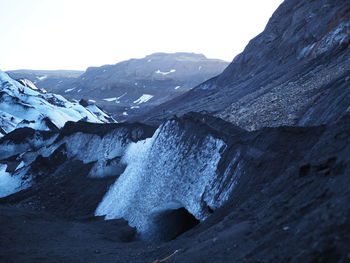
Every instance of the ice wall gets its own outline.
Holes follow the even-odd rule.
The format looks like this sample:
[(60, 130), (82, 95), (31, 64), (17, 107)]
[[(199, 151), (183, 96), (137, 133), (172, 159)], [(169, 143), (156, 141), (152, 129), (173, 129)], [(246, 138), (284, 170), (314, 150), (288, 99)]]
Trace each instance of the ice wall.
[(162, 125), (151, 138), (131, 144), (128, 148), (122, 160), (127, 166), (125, 171), (110, 189), (96, 210), (98, 216), (105, 215), (105, 219), (125, 218), (131, 226), (136, 226), (139, 233), (146, 235), (151, 227), (149, 223), (153, 213), (157, 213), (161, 208), (168, 207), (175, 203), (184, 207), (199, 220), (205, 220), (212, 210), (220, 206), (228, 197), (240, 173), (240, 151), (235, 152), (232, 160), (221, 173), (218, 168), (220, 161), (228, 147), (224, 140), (209, 134), (201, 134), (190, 128), (185, 128), (176, 120), (171, 120)]

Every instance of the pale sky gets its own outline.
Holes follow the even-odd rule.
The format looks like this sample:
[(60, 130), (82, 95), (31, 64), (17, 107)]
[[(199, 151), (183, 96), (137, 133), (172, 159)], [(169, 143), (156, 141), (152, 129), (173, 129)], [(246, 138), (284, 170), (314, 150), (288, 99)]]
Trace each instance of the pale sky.
[(100, 66), (106, 64), (112, 64), (132, 58), (140, 58), (155, 52), (187, 52), (202, 53), (210, 58), (217, 58), (230, 61), (243, 50), (249, 40), (261, 32), (274, 11), (283, 1), (278, 0), (125, 0), (0, 0), (0, 70), (21, 69), (75, 69), (84, 70), (90, 66)]

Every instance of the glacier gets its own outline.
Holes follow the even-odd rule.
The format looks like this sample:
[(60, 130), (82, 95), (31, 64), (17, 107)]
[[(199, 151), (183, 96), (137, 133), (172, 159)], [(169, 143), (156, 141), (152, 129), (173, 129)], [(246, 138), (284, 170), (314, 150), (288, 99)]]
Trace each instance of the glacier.
[(95, 123), (104, 123), (115, 122), (113, 119), (96, 106), (91, 106), (85, 107), (77, 102), (69, 101), (59, 95), (46, 92), (35, 87), (31, 82), (30, 86), (25, 80), (17, 81), (11, 78), (5, 73), (0, 70), (0, 85), (1, 89), (0, 96), (0, 124), (2, 129), (1, 134), (8, 133), (17, 128), (24, 127), (30, 127), (39, 130), (50, 130), (54, 126), (61, 129), (67, 121), (77, 121), (82, 120)]
[(131, 226), (136, 227), (141, 239), (159, 240), (159, 235), (154, 218), (164, 212), (184, 208), (198, 220), (203, 221), (216, 209), (222, 205), (228, 198), (242, 172), (242, 161), (240, 150), (234, 151), (233, 158), (223, 169), (219, 169), (219, 164), (229, 149), (228, 143), (212, 134), (204, 134), (196, 133), (193, 129), (195, 125), (184, 129), (180, 120), (174, 119), (166, 122), (158, 128), (153, 137), (129, 145), (121, 161), (127, 166), (124, 173), (119, 177), (104, 197), (95, 212), (95, 216), (103, 216), (107, 219), (123, 218), (127, 220)]

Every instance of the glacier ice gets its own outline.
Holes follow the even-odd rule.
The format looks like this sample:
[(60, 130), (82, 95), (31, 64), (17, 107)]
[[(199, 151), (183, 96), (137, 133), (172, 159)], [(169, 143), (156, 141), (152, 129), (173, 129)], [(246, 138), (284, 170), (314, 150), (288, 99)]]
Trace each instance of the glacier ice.
[[(237, 178), (241, 172), (241, 160), (239, 150), (222, 175), (218, 168), (223, 153), (227, 150), (227, 145), (223, 140), (212, 135), (196, 135), (196, 133), (184, 132), (180, 124), (175, 120), (170, 120), (158, 128), (152, 138), (130, 144), (122, 160), (127, 166), (124, 172), (116, 181), (107, 193), (97, 208), (95, 214), (99, 216), (105, 215), (105, 219), (123, 218), (127, 220), (131, 226), (136, 227), (141, 236), (145, 237), (152, 227), (152, 215), (165, 207), (170, 210), (183, 207), (199, 220), (204, 220), (209, 216), (211, 208), (218, 208), (227, 199), (235, 184)], [(224, 187), (219, 184), (225, 182)]]
[(113, 119), (96, 107), (91, 106), (86, 108), (76, 102), (72, 102), (67, 100), (60, 95), (42, 92), (42, 91), (29, 85), (23, 85), (19, 82), (12, 79), (5, 73), (0, 70), (0, 85), (1, 89), (0, 96), (0, 113), (1, 111), (0, 122), (1, 128), (8, 133), (16, 128), (23, 127), (29, 127), (40, 130), (48, 130), (49, 126), (42, 120), (48, 119), (56, 126), (59, 128), (63, 127), (67, 121), (74, 121), (85, 120), (89, 122), (101, 123), (106, 122), (113, 122)]
[[(101, 177), (118, 175), (123, 171), (125, 167), (120, 161), (121, 157), (124, 153), (126, 148), (132, 141), (127, 135), (129, 131), (126, 127), (121, 127), (112, 130), (103, 136), (102, 137), (96, 134), (78, 132), (68, 136), (65, 136), (48, 147), (40, 149), (39, 153), (44, 157), (48, 157), (57, 149), (62, 145), (65, 144), (66, 151), (68, 159), (74, 159), (82, 161), (85, 163), (90, 163), (95, 162), (88, 176), (91, 177)], [(139, 136), (135, 133), (141, 133), (135, 129), (133, 130), (135, 137)]]
[(11, 176), (11, 174), (6, 172), (7, 165), (1, 164), (0, 165), (0, 198), (3, 197), (4, 197), (19, 191), (20, 190), (22, 190), (21, 184), (21, 180), (19, 177)]

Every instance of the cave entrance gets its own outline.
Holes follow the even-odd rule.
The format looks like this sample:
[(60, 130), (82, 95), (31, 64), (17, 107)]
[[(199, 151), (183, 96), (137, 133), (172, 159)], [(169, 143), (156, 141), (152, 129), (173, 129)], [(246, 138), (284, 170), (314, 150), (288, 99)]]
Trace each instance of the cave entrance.
[(189, 230), (195, 226), (200, 223), (181, 203), (171, 202), (156, 209), (152, 211), (149, 222), (147, 231), (143, 235), (146, 239), (154, 241), (169, 241), (174, 239), (185, 232)]

